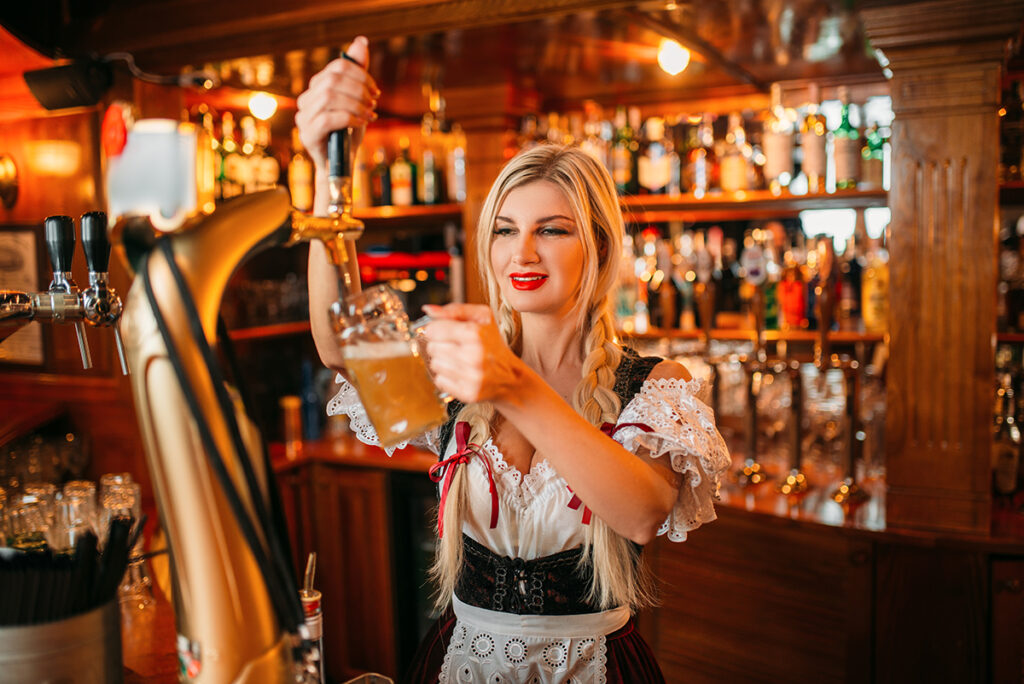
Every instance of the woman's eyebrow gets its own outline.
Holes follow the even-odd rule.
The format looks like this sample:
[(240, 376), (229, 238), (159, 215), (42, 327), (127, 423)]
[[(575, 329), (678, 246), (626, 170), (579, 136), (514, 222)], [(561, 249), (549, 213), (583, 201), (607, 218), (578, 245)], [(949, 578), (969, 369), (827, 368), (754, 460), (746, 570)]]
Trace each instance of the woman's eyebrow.
[(538, 224), (545, 223), (550, 221), (559, 219), (574, 223), (575, 221), (570, 217), (563, 215), (556, 214), (556, 215), (547, 216), (537, 219), (535, 223)]

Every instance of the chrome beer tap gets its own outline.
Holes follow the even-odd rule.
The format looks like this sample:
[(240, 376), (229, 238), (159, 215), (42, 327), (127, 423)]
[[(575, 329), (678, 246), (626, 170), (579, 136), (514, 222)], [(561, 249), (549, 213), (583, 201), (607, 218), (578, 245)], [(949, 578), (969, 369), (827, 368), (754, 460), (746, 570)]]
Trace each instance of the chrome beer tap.
[(802, 450), (804, 407), (803, 385), (801, 365), (797, 359), (791, 359), (785, 367), (789, 374), (791, 390), (791, 428), (789, 436), (790, 470), (786, 477), (778, 485), (778, 492), (786, 496), (791, 505), (796, 503), (808, 492), (808, 484), (806, 476), (802, 470)]
[(755, 335), (752, 354), (742, 361), (747, 374), (747, 450), (743, 467), (736, 474), (738, 483), (743, 487), (748, 488), (763, 484), (769, 479), (762, 465), (757, 459), (758, 454), (759, 430), (758, 399), (764, 380), (764, 374), (768, 371), (764, 332), (765, 322), (763, 287), (766, 277), (764, 254), (758, 245), (751, 245), (744, 250), (743, 261), (747, 282), (753, 289), (750, 305), (753, 314)]
[(124, 347), (118, 324), (122, 309), (121, 299), (113, 289), (109, 287), (109, 261), (111, 246), (107, 234), (107, 215), (103, 212), (90, 212), (83, 215), (80, 220), (81, 238), (89, 273), (89, 287), (81, 293), (82, 306), (84, 319), (93, 326), (112, 328), (123, 375), (129, 374)]
[(819, 371), (819, 385), (824, 387), (828, 369), (838, 368), (843, 372), (844, 380), (848, 439), (844, 477), (830, 497), (842, 507), (848, 522), (858, 508), (869, 500), (870, 496), (856, 484), (856, 461), (860, 457), (862, 433), (859, 420), (860, 364), (854, 359), (842, 359), (831, 353), (831, 341), (829, 335), (835, 317), (837, 268), (832, 240), (828, 239), (818, 242), (819, 283), (816, 292), (816, 303), (819, 326), (819, 335), (815, 345), (815, 363)]
[(45, 219), (45, 239), (53, 271), (53, 276), (47, 292), (33, 295), (34, 318), (50, 318), (55, 322), (74, 322), (83, 365), (86, 370), (92, 368), (92, 359), (85, 334), (84, 313), (80, 291), (72, 278), (71, 269), (75, 244), (74, 220), (68, 216), (52, 216)]
[(82, 216), (82, 240), (89, 270), (89, 287), (81, 292), (70, 274), (75, 244), (74, 220), (67, 216), (52, 216), (45, 219), (45, 239), (53, 271), (53, 279), (45, 292), (0, 291), (0, 342), (24, 324), (34, 320), (50, 320), (56, 323), (74, 323), (84, 369), (92, 369), (92, 360), (85, 332), (85, 323), (96, 326), (113, 328), (123, 373), (127, 373), (124, 349), (117, 326), (122, 306), (120, 298), (108, 285), (108, 269), (110, 246), (107, 236), (106, 215), (102, 212), (91, 212)]

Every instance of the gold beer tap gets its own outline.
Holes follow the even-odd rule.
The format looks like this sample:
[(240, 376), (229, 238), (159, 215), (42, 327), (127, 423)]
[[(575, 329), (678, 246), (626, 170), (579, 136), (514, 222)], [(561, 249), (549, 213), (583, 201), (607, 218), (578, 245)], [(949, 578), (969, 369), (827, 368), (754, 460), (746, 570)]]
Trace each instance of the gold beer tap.
[(353, 164), (352, 133), (349, 129), (331, 132), (327, 140), (328, 160), (328, 184), (329, 196), (328, 215), (324, 217), (313, 216), (294, 210), (291, 216), (292, 231), (285, 246), (316, 239), (323, 242), (332, 262), (338, 270), (339, 290), (339, 300), (361, 289), (354, 242), (363, 234), (364, 224), (352, 215), (353, 202), (352, 193), (352, 168)]

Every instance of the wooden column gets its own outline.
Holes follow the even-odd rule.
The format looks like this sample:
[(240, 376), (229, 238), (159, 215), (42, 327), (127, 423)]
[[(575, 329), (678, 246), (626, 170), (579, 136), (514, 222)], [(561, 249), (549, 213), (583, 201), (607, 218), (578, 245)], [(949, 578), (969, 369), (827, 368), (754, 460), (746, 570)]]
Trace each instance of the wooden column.
[(1001, 71), (1011, 38), (1020, 31), (1024, 8), (1020, 0), (940, 0), (890, 6), (862, 7), (861, 14), (869, 41), (891, 62), (893, 108), (890, 265), (891, 271), (891, 349), (887, 383), (888, 406), (886, 447), (889, 488), (887, 514), (890, 526), (987, 533), (990, 525), (990, 467), (997, 268), (996, 212), (997, 206), (998, 115)]

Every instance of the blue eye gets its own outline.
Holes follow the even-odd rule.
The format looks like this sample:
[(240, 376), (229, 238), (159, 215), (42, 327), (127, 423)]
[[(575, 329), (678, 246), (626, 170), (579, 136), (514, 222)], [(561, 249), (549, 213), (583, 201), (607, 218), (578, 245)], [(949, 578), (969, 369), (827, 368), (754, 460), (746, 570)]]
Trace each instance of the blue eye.
[(493, 235), (498, 236), (508, 236), (514, 234), (514, 229), (507, 227), (499, 227), (494, 227)]
[(542, 234), (556, 236), (567, 235), (570, 233), (567, 229), (556, 226), (546, 226), (541, 229)]

